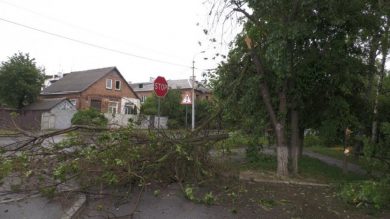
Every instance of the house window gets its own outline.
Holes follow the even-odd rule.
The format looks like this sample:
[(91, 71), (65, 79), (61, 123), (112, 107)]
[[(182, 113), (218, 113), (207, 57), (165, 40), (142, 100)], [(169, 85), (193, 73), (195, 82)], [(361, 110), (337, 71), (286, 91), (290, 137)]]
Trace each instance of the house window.
[(120, 90), (121, 88), (121, 81), (117, 80), (115, 82), (115, 88), (116, 90)]
[(146, 101), (147, 97), (148, 96), (142, 96), (141, 99), (141, 103), (144, 103)]
[(99, 111), (100, 113), (101, 109), (101, 100), (97, 100), (93, 99), (90, 101), (90, 107), (95, 109)]
[(112, 89), (112, 79), (106, 79), (106, 89)]
[(118, 102), (110, 101), (108, 104), (108, 112), (112, 114), (114, 114), (118, 113)]
[(136, 105), (132, 104), (134, 103), (129, 102), (125, 104), (124, 109), (124, 114), (130, 114), (137, 115), (137, 110), (138, 112)]
[(71, 102), (73, 106), (77, 106), (77, 99), (69, 99), (70, 103)]
[(143, 84), (139, 84), (139, 88), (143, 88)]

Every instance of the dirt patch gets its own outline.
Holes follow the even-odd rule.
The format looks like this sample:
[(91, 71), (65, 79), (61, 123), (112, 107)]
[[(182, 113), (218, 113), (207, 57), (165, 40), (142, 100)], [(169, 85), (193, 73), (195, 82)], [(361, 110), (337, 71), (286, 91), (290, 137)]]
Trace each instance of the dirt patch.
[[(229, 207), (233, 213), (236, 213), (239, 218), (328, 218), (372, 218), (372, 216), (362, 210), (352, 208), (338, 199), (336, 189), (329, 187), (307, 186), (299, 185), (285, 184), (245, 181), (241, 181), (236, 188), (227, 188), (224, 195), (220, 195), (218, 204)], [(383, 213), (383, 218), (390, 216), (390, 214)]]

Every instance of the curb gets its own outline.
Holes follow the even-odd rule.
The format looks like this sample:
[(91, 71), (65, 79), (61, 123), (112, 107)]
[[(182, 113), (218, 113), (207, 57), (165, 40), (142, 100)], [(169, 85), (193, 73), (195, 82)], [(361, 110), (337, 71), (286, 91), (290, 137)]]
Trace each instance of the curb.
[(86, 202), (86, 195), (84, 194), (80, 194), (79, 197), (73, 204), (70, 208), (65, 211), (61, 218), (62, 219), (73, 219), (78, 218), (79, 214), (85, 206)]
[(290, 180), (286, 180), (266, 179), (262, 179), (261, 176), (259, 176), (248, 171), (244, 171), (246, 172), (241, 172), (239, 175), (239, 179), (242, 180), (258, 182), (262, 183), (266, 183), (285, 184), (297, 185), (308, 186), (326, 187), (330, 187), (332, 185), (328, 184), (316, 183), (300, 181)]

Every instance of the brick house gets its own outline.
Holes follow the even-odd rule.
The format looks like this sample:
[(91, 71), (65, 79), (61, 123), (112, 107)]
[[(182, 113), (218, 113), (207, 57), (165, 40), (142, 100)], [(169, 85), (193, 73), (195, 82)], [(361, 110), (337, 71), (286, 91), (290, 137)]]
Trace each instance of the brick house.
[(53, 98), (60, 98), (64, 97), (70, 100), (75, 105), (78, 110), (81, 109), (94, 108), (104, 113), (111, 114), (139, 114), (140, 100), (138, 96), (129, 85), (116, 67), (108, 67), (106, 68), (95, 69), (89, 70), (72, 72), (66, 74), (60, 79), (44, 89), (41, 93), (40, 98), (44, 99)]
[[(142, 103), (147, 99), (145, 98), (152, 96), (154, 92), (153, 82), (154, 78), (151, 78), (150, 82), (134, 83), (129, 83), (130, 85), (140, 98)], [(187, 94), (192, 95), (192, 80), (190, 79), (180, 79), (178, 80), (167, 80), (168, 85), (169, 89), (178, 90), (182, 91), (181, 92), (182, 97), (183, 97)], [(212, 94), (211, 90), (201, 83), (197, 81), (194, 81), (195, 93), (195, 99), (207, 100), (211, 99)]]

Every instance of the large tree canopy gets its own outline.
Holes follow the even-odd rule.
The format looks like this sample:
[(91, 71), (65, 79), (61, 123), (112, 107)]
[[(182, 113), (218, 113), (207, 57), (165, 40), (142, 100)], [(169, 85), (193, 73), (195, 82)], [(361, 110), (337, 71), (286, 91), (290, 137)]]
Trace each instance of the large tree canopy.
[(34, 58), (30, 58), (29, 54), (18, 53), (10, 57), (7, 61), (3, 62), (0, 68), (0, 102), (10, 107), (21, 108), (35, 101), (41, 90), (44, 80), (44, 69), (37, 67), (36, 63)]
[[(253, 125), (259, 129), (271, 126), (276, 139), (278, 159), (278, 175), (287, 175), (287, 146), (291, 145), (292, 153), (296, 155), (296, 147), (299, 142), (298, 135), (306, 128), (322, 129), (327, 138), (338, 143), (342, 142), (343, 129), (350, 127), (360, 127), (359, 123), (365, 115), (369, 117), (370, 105), (363, 102), (370, 76), (370, 49), (373, 36), (382, 35), (388, 15), (382, 12), (386, 2), (365, 0), (339, 1), (297, 0), (293, 1), (275, 0), (254, 1), (250, 0), (239, 0), (237, 1), (225, 1), (226, 7), (221, 8), (236, 12), (244, 18), (244, 31), (239, 34), (226, 62), (222, 63), (214, 76), (215, 95), (223, 102), (227, 102), (225, 116), (242, 124)], [(238, 80), (241, 88), (232, 93), (222, 85), (234, 79)], [(293, 158), (293, 171), (297, 172), (297, 159)], [(224, 13), (216, 12), (217, 16)], [(378, 53), (376, 49), (374, 60)], [(233, 16), (231, 11), (228, 16)]]

